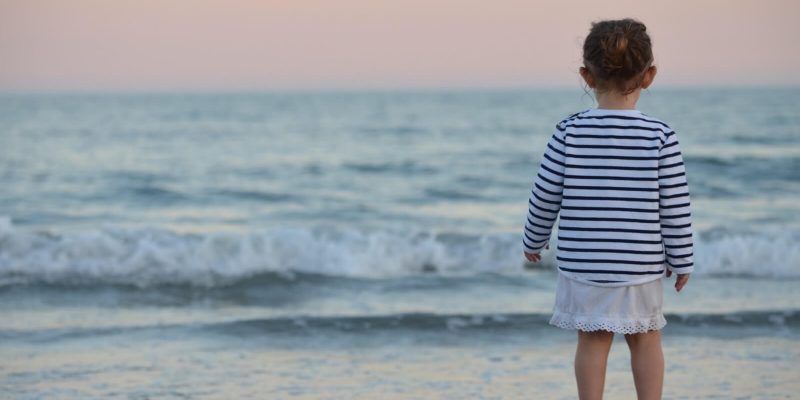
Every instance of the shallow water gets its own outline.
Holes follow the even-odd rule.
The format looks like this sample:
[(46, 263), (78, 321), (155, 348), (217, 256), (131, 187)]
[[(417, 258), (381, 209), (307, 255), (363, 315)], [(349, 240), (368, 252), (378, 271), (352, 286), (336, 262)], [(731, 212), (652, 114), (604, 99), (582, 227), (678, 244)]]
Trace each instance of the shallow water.
[[(165, 332), (155, 328), (151, 330), (47, 343), (4, 345), (2, 359), (14, 361), (3, 369), (2, 392), (17, 398), (365, 398), (445, 398), (449, 399), (480, 398), (495, 399), (522, 398), (576, 399), (571, 363), (574, 352), (574, 333), (536, 329), (526, 332), (485, 332), (481, 334), (447, 330), (419, 333), (386, 331), (365, 336), (338, 333), (274, 341), (269, 331), (252, 332), (243, 336), (227, 333)], [(792, 399), (800, 388), (795, 376), (800, 353), (797, 331), (778, 333), (766, 330), (736, 339), (711, 335), (675, 334), (665, 327), (664, 351), (667, 364), (664, 398), (749, 399)], [(625, 342), (619, 337), (612, 348), (607, 375), (606, 399), (632, 399), (634, 391)]]

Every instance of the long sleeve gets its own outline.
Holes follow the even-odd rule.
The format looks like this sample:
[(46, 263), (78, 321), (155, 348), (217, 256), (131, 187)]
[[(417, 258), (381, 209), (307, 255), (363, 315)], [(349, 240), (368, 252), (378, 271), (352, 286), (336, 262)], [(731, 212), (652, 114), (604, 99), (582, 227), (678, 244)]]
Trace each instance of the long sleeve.
[(666, 138), (659, 152), (659, 208), (661, 231), (669, 270), (679, 274), (693, 273), (693, 246), (690, 198), (683, 159), (676, 133), (670, 132), (665, 134)]
[(548, 244), (554, 224), (561, 207), (565, 164), (565, 147), (564, 130), (556, 125), (556, 131), (549, 140), (532, 187), (528, 203), (527, 219), (525, 223), (523, 241), (524, 251), (528, 253), (538, 253)]

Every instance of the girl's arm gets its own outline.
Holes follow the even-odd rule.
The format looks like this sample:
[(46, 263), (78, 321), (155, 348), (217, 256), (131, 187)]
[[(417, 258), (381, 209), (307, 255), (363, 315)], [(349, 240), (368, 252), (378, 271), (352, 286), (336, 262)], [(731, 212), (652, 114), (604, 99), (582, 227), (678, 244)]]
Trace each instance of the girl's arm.
[(666, 256), (668, 272), (674, 272), (678, 274), (688, 274), (693, 272), (693, 246), (690, 198), (683, 159), (675, 131), (665, 134), (665, 139), (659, 153), (659, 187), (660, 199), (659, 206), (661, 230)]
[(565, 167), (565, 127), (556, 125), (556, 131), (550, 138), (538, 171), (533, 183), (528, 203), (528, 211), (524, 229), (523, 242), (525, 254), (537, 254), (548, 245), (553, 226), (555, 222), (561, 206), (563, 187), (563, 178)]

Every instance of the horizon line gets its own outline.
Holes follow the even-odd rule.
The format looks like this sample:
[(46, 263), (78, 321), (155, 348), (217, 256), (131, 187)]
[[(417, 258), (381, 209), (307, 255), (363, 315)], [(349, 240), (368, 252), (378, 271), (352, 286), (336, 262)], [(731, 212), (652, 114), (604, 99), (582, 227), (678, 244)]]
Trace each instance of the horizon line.
[[(34, 89), (12, 90), (0, 89), (0, 96), (31, 95), (103, 95), (126, 94), (219, 94), (248, 93), (252, 94), (271, 93), (375, 93), (394, 92), (398, 93), (407, 92), (443, 92), (447, 91), (466, 92), (549, 91), (559, 91), (576, 90), (583, 93), (583, 87), (572, 85), (468, 85), (445, 85), (441, 86), (425, 85), (406, 85), (402, 86), (385, 86), (365, 87), (353, 86), (287, 87), (227, 88), (223, 87), (217, 88), (118, 88), (100, 89), (96, 88), (80, 89), (75, 88), (65, 89)], [(667, 90), (708, 89), (800, 89), (800, 83), (746, 83), (728, 84), (712, 83), (710, 84), (663, 84), (653, 88), (644, 89), (644, 92)]]

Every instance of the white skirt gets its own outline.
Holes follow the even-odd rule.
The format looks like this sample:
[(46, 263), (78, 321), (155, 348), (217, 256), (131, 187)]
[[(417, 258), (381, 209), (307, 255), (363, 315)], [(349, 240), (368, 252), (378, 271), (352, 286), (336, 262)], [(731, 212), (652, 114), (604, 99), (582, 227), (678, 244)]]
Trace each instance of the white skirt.
[(616, 287), (606, 287), (586, 284), (566, 277), (559, 273), (556, 291), (556, 299), (550, 324), (565, 329), (575, 329), (583, 331), (596, 331), (601, 330), (624, 334), (642, 333), (652, 330), (660, 330), (667, 324), (662, 312), (663, 294), (662, 278), (642, 284)]

